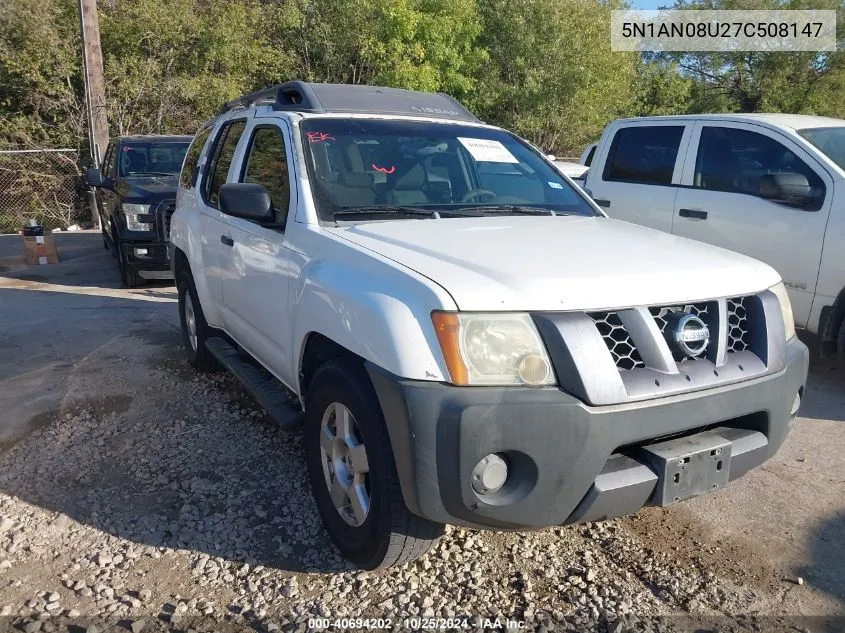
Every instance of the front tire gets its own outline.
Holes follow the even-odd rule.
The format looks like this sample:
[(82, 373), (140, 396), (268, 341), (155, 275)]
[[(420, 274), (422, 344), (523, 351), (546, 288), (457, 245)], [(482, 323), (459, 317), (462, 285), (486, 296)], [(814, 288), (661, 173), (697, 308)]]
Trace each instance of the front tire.
[(412, 514), (404, 503), (385, 421), (373, 387), (361, 364), (348, 359), (332, 359), (318, 368), (310, 384), (306, 400), (304, 440), (306, 459), (313, 496), (328, 534), (345, 557), (359, 568), (370, 570), (408, 563), (423, 555), (443, 533), (443, 526)]
[(127, 261), (125, 251), (119, 238), (114, 238), (114, 246), (117, 254), (119, 269), (123, 286), (127, 288), (136, 288), (140, 286), (144, 283), (144, 279), (140, 276), (135, 268)]
[(182, 271), (177, 277), (178, 302), (182, 337), (189, 363), (197, 370), (203, 372), (214, 372), (220, 369), (218, 362), (204, 344), (207, 339), (217, 335), (217, 331), (209, 326), (205, 319), (192, 276), (189, 271)]

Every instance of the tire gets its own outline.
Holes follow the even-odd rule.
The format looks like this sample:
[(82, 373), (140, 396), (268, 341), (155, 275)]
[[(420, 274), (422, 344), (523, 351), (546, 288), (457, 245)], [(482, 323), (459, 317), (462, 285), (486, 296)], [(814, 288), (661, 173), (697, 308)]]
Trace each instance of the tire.
[[(312, 492), (324, 525), (330, 537), (344, 556), (359, 568), (370, 570), (408, 563), (423, 555), (443, 533), (443, 526), (412, 514), (404, 502), (385, 421), (372, 384), (361, 365), (350, 359), (331, 359), (320, 366), (312, 379), (306, 399), (304, 447)], [(369, 503), (367, 513), (361, 513), (364, 503), (352, 504), (353, 494), (359, 499), (362, 489)], [(337, 432), (342, 426), (341, 419), (351, 419), (347, 434)], [(333, 501), (330, 486), (334, 488), (338, 504)], [(347, 492), (337, 484), (345, 479)], [(361, 462), (367, 463), (366, 472), (362, 474)], [(339, 453), (349, 459), (338, 458)]]
[[(207, 324), (198, 297), (193, 279), (189, 271), (181, 271), (177, 277), (178, 301), (182, 338), (189, 364), (200, 372), (215, 372), (220, 370), (219, 363), (205, 346), (205, 340), (218, 335), (218, 331)], [(193, 329), (190, 327), (193, 319)]]
[(125, 253), (119, 238), (115, 238), (115, 249), (117, 253), (118, 264), (123, 286), (127, 288), (135, 288), (144, 284), (145, 280), (139, 276), (137, 271), (132, 265), (127, 262)]
[(845, 367), (845, 318), (841, 321), (838, 332), (837, 343), (837, 355), (842, 367)]

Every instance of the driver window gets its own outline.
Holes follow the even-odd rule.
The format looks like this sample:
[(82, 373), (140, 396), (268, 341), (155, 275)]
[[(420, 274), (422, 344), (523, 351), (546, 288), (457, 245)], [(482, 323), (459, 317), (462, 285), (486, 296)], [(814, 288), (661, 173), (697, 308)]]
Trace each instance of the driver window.
[(290, 188), (287, 161), (283, 138), (280, 130), (275, 126), (260, 126), (255, 129), (252, 137), (243, 175), (241, 181), (247, 183), (255, 183), (263, 186), (269, 193), (276, 219), (277, 224), (284, 225), (287, 219), (290, 197)]
[(694, 187), (715, 191), (739, 193), (760, 197), (761, 178), (768, 174), (797, 173), (805, 176), (813, 190), (813, 197), (820, 203), (824, 197), (825, 187), (820, 177), (801, 158), (774, 139), (763, 134), (735, 128), (704, 126), (701, 131), (694, 177)]

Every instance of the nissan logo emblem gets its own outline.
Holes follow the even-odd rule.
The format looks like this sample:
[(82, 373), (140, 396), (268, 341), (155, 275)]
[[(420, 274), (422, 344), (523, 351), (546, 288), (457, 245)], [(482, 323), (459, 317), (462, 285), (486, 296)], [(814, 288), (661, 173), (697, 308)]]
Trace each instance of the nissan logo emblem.
[(691, 357), (696, 357), (702, 354), (706, 349), (709, 342), (709, 330), (706, 324), (698, 317), (692, 314), (684, 314), (675, 322), (672, 334), (672, 339), (677, 349), (685, 355)]

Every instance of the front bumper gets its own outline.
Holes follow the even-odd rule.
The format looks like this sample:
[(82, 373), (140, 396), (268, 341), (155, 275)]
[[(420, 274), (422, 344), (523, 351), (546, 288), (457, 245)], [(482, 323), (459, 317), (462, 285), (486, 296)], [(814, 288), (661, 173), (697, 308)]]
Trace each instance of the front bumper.
[[(659, 487), (657, 474), (637, 455), (642, 446), (670, 436), (715, 433), (733, 444), (729, 479), (735, 479), (769, 458), (780, 448), (793, 421), (791, 410), (796, 394), (803, 391), (808, 369), (808, 349), (794, 337), (786, 346), (786, 367), (779, 372), (713, 389), (619, 405), (589, 406), (559, 389), (461, 387), (397, 378), (371, 365), (367, 365), (386, 420), (405, 502), (412, 512), (436, 522), (495, 529), (537, 528), (579, 521), (598, 520), (631, 513), (652, 502)], [(475, 464), (491, 453), (504, 454), (510, 467), (508, 483), (496, 494), (477, 495), (470, 481)]]
[(122, 242), (121, 247), (124, 253), (125, 261), (136, 270), (141, 277), (147, 279), (173, 279), (173, 274), (171, 270), (167, 245), (156, 241), (134, 241), (132, 242)]

